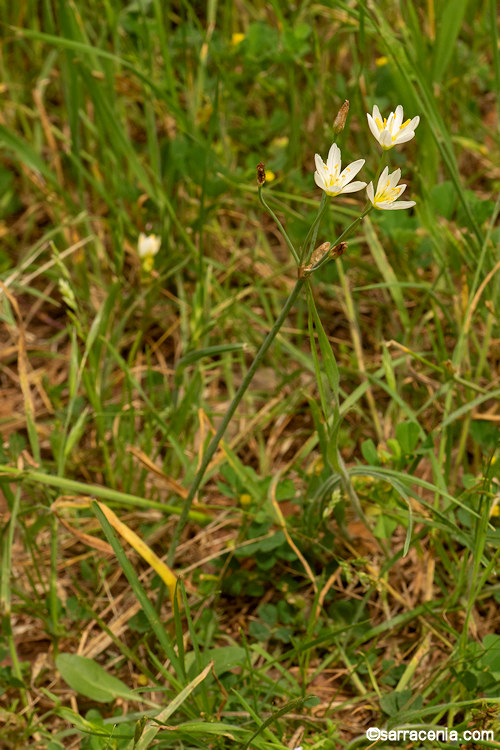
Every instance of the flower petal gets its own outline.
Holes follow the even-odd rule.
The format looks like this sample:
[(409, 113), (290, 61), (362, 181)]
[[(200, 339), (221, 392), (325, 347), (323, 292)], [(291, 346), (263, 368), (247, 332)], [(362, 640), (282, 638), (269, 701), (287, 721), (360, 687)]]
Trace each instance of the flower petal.
[(349, 180), (352, 180), (356, 176), (363, 166), (365, 162), (365, 159), (360, 159), (353, 162), (347, 167), (344, 169), (340, 176), (341, 179), (345, 175), (349, 175)]
[(366, 187), (366, 182), (359, 181), (355, 181), (355, 182), (350, 183), (347, 185), (342, 189), (342, 193), (349, 193), (358, 191)]
[(388, 129), (384, 129), (380, 134), (379, 138), (379, 142), (382, 147), (387, 150), (387, 149), (391, 148), (394, 144), (392, 140), (392, 137)]
[(400, 127), (403, 122), (403, 118), (404, 114), (403, 107), (400, 105), (398, 105), (395, 112), (395, 116), (394, 123), (393, 132), (397, 131)]
[(317, 171), (322, 173), (323, 172), (327, 170), (327, 168), (323, 161), (323, 159), (317, 154), (315, 154), (315, 164)]
[(399, 201), (397, 202), (393, 201), (391, 202), (380, 202), (376, 204), (376, 208), (382, 210), (396, 210), (409, 208), (415, 205), (415, 201)]
[(392, 134), (394, 130), (395, 114), (394, 112), (391, 112), (387, 121), (386, 129)]
[(371, 181), (367, 186), (367, 195), (371, 203), (374, 205), (374, 191), (373, 184)]
[(381, 192), (386, 186), (388, 180), (389, 168), (386, 166), (383, 171), (379, 178), (377, 186), (377, 194)]
[(377, 105), (373, 105), (373, 112), (372, 117), (376, 124), (377, 118), (380, 122), (382, 126), (383, 120), (380, 111)]
[(338, 169), (337, 174), (340, 172), (341, 160), (341, 152), (336, 143), (333, 143), (329, 151), (326, 164), (329, 171), (333, 174), (335, 174), (336, 167)]
[(379, 141), (380, 132), (373, 118), (370, 114), (367, 113), (368, 124), (371, 132), (377, 141)]
[(401, 170), (402, 169), (398, 168), (390, 175), (389, 180), (389, 185), (391, 189), (394, 189), (401, 177)]
[(410, 130), (408, 129), (410, 128), (405, 128), (404, 130), (400, 132), (395, 141), (395, 145), (398, 144), (404, 143), (412, 139), (413, 139), (414, 135), (415, 135), (414, 131)]
[(326, 184), (323, 176), (321, 172), (316, 171), (314, 174), (314, 179), (317, 186), (323, 190), (326, 190)]

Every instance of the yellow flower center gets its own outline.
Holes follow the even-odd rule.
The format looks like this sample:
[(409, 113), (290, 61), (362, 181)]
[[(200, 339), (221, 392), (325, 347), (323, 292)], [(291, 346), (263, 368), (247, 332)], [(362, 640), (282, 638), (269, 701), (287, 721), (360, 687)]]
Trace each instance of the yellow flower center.
[(386, 185), (384, 189), (376, 195), (375, 199), (375, 203), (386, 202), (390, 202), (394, 201), (399, 193), (396, 188), (390, 188), (390, 180), (388, 180)]

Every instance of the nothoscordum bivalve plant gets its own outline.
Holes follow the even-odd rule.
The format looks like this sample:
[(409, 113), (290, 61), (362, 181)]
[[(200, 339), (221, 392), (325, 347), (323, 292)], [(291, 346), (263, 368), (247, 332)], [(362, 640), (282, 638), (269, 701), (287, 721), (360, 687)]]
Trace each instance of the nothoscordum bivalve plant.
[[(280, 221), (264, 198), (263, 187), (266, 180), (265, 164), (259, 163), (257, 170), (257, 179), (259, 199), (277, 225), (297, 266), (298, 278), (288, 298), (248, 369), (220, 424), (205, 453), (192, 483), (172, 539), (166, 565), (172, 565), (179, 540), (193, 502), (203, 481), (205, 474), (233, 416), (260, 365), (304, 287), (310, 316), (309, 330), (312, 347), (316, 348), (317, 333), (322, 355), (329, 362), (328, 368), (335, 407), (332, 414), (324, 397), (324, 388), (320, 387), (325, 423), (330, 425), (328, 460), (358, 515), (364, 515), (346, 467), (337, 446), (338, 426), (340, 422), (338, 372), (331, 349), (315, 306), (310, 279), (322, 266), (343, 254), (347, 245), (344, 240), (355, 231), (365, 216), (373, 209), (403, 209), (415, 205), (414, 201), (395, 202), (407, 186), (397, 184), (401, 174), (399, 168), (390, 176), (386, 167), (380, 177), (375, 195), (372, 182), (367, 187), (369, 201), (353, 222), (346, 227), (334, 241), (317, 244), (318, 230), (329, 203), (327, 198), (356, 192), (366, 187), (366, 182), (353, 180), (365, 163), (365, 159), (358, 159), (341, 171), (341, 150), (335, 142), (330, 148), (326, 162), (316, 153), (314, 180), (323, 193), (317, 212), (301, 249), (297, 249)], [(367, 115), (371, 131), (385, 150), (411, 139), (419, 122), (419, 116), (403, 124), (403, 108), (399, 105), (386, 122), (382, 120), (378, 107), (374, 106), (373, 117)], [(339, 110), (332, 129), (336, 138), (344, 129), (350, 104), (346, 101)], [(154, 240), (147, 237), (149, 254), (156, 249)], [(316, 356), (318, 384), (323, 379)]]
[(398, 185), (399, 180), (401, 176), (401, 171), (398, 167), (390, 176), (388, 167), (385, 167), (378, 181), (376, 194), (371, 181), (367, 187), (367, 195), (374, 208), (381, 210), (391, 210), (412, 208), (415, 204), (415, 201), (401, 201), (397, 203), (395, 202), (402, 194), (406, 188), (406, 184)]
[(384, 150), (388, 150), (394, 146), (404, 143), (412, 139), (415, 134), (415, 130), (418, 125), (420, 120), (419, 116), (407, 120), (403, 123), (403, 108), (401, 105), (397, 106), (396, 111), (391, 113), (388, 119), (382, 118), (378, 106), (374, 105), (372, 115), (367, 113), (368, 124), (372, 133)]

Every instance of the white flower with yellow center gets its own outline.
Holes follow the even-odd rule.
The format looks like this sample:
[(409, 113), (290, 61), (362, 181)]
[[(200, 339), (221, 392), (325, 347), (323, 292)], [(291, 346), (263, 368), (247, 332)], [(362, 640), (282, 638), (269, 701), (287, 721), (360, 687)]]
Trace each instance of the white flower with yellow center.
[(154, 265), (154, 257), (159, 251), (161, 243), (161, 238), (153, 234), (149, 235), (145, 235), (144, 233), (140, 233), (138, 243), (138, 253), (141, 260), (142, 269), (144, 273), (149, 274), (152, 272)]
[(334, 197), (342, 193), (349, 193), (358, 191), (366, 187), (366, 183), (361, 181), (351, 182), (363, 166), (366, 160), (363, 159), (357, 160), (341, 171), (341, 151), (334, 142), (329, 151), (326, 164), (318, 154), (315, 155), (316, 172), (314, 174), (316, 185), (326, 192), (330, 196)]
[(398, 185), (397, 184), (401, 176), (401, 171), (398, 167), (390, 176), (388, 166), (383, 171), (378, 181), (376, 194), (374, 196), (374, 190), (372, 181), (367, 187), (367, 195), (374, 208), (382, 210), (393, 210), (410, 208), (415, 205), (415, 201), (405, 201), (395, 202), (402, 194), (406, 188), (406, 184)]
[(160, 248), (161, 242), (161, 238), (153, 234), (149, 235), (145, 235), (144, 233), (140, 233), (138, 243), (138, 253), (140, 258), (153, 257), (157, 254)]
[(395, 146), (404, 143), (412, 139), (415, 134), (415, 130), (418, 125), (420, 120), (419, 115), (410, 120), (403, 121), (403, 108), (401, 105), (397, 106), (396, 111), (391, 113), (388, 119), (382, 117), (376, 104), (373, 108), (373, 115), (367, 114), (368, 124), (373, 135), (385, 151)]

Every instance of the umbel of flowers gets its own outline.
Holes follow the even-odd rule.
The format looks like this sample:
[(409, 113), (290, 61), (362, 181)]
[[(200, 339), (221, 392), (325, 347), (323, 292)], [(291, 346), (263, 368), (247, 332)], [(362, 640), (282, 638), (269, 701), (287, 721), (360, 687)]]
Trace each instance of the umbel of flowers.
[[(393, 210), (410, 208), (415, 205), (415, 201), (402, 201), (396, 202), (406, 188), (406, 184), (398, 185), (402, 170), (396, 169), (391, 175), (387, 166), (383, 171), (378, 180), (376, 192), (372, 181), (367, 186), (366, 182), (359, 181), (351, 182), (365, 164), (365, 159), (356, 160), (341, 171), (341, 152), (335, 142), (330, 148), (326, 162), (316, 153), (315, 158), (316, 169), (314, 177), (317, 186), (324, 190), (327, 195), (334, 197), (344, 193), (356, 192), (366, 187), (368, 198), (373, 207), (380, 210)], [(372, 133), (383, 150), (388, 150), (394, 146), (404, 143), (412, 139), (420, 120), (418, 116), (404, 122), (403, 108), (400, 104), (387, 118), (382, 118), (378, 108), (375, 104), (372, 115), (367, 114), (368, 123)]]

